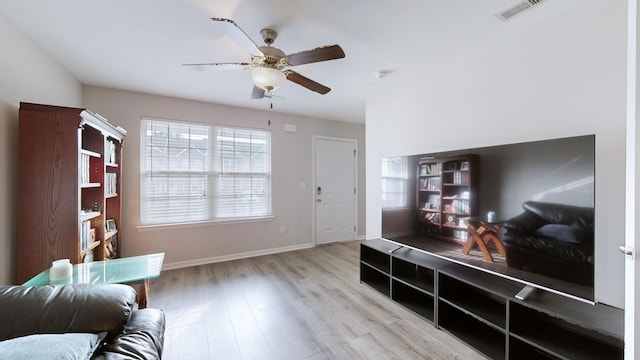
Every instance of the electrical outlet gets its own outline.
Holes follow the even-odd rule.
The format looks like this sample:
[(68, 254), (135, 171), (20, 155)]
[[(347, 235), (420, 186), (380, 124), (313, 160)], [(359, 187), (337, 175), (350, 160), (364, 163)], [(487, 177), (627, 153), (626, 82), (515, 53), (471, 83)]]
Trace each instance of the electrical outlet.
[(285, 225), (281, 225), (280, 228), (280, 233), (282, 234), (286, 232), (286, 230)]

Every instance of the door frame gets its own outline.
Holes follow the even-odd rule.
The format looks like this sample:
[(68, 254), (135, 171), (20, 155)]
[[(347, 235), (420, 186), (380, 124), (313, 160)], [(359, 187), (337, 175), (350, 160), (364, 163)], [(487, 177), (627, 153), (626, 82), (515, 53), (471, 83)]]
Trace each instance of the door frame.
[(359, 187), (359, 172), (358, 170), (359, 166), (358, 159), (359, 151), (357, 139), (335, 137), (316, 135), (312, 135), (312, 186), (310, 194), (311, 194), (312, 218), (312, 240), (313, 246), (317, 246), (316, 235), (316, 196), (315, 191), (317, 187), (316, 182), (316, 144), (318, 140), (339, 141), (353, 143), (356, 152), (354, 156), (354, 185), (355, 189), (354, 204), (354, 223), (355, 227), (354, 236), (354, 240), (357, 240), (359, 231), (358, 220), (358, 207), (360, 190)]
[(640, 265), (637, 259), (637, 251), (640, 247), (640, 226), (637, 222), (636, 216), (640, 213), (640, 145), (640, 129), (637, 125), (638, 117), (640, 110), (640, 97), (639, 84), (640, 64), (638, 60), (638, 50), (640, 46), (640, 37), (638, 33), (638, 21), (640, 17), (640, 9), (638, 5), (638, 0), (628, 0), (627, 49), (627, 96), (626, 119), (626, 172), (625, 185), (626, 189), (625, 204), (625, 237), (624, 250), (629, 252), (625, 256), (624, 333), (624, 360), (636, 359), (640, 352), (640, 343), (637, 339), (637, 335), (640, 330), (640, 321), (637, 316), (640, 305), (640, 287), (635, 283), (640, 277)]

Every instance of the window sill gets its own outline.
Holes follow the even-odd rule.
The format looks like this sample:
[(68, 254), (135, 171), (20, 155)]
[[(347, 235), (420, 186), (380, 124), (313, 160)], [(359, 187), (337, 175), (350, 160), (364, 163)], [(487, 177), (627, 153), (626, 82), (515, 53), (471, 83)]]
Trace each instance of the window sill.
[(268, 216), (245, 218), (238, 218), (221, 220), (217, 220), (197, 222), (166, 224), (140, 225), (136, 227), (139, 232), (154, 231), (163, 231), (169, 229), (190, 228), (237, 224), (259, 222), (273, 221), (274, 217), (272, 214)]

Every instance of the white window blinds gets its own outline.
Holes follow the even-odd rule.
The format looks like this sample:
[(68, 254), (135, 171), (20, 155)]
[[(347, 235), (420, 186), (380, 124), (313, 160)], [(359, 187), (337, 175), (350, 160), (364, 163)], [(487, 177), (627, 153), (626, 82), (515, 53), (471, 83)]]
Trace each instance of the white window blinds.
[(144, 118), (141, 125), (141, 225), (184, 223), (226, 219), (267, 216), (271, 214), (270, 179), (271, 138), (269, 131)]
[(406, 157), (391, 157), (382, 159), (382, 208), (403, 208), (408, 206), (408, 196), (407, 192), (408, 182), (408, 165)]

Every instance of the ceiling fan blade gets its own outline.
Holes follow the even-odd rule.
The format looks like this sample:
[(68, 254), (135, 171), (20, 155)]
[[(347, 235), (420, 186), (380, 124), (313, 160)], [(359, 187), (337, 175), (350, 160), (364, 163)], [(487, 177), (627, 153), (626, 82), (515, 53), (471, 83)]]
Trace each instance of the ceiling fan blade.
[(221, 18), (210, 18), (216, 26), (229, 37), (248, 52), (249, 54), (254, 55), (263, 55), (263, 53), (258, 47), (255, 43), (235, 22), (229, 19)]
[(287, 79), (304, 87), (308, 89), (319, 93), (323, 95), (329, 92), (331, 89), (308, 78), (296, 72), (289, 70), (284, 72)]
[(247, 69), (252, 65), (248, 63), (203, 63), (201, 64), (182, 64), (183, 67), (188, 67), (200, 71), (211, 71), (228, 70)]
[(264, 98), (265, 94), (265, 90), (254, 85), (251, 95), (251, 98), (254, 99), (259, 99)]
[(287, 62), (292, 66), (337, 59), (345, 57), (345, 53), (339, 45), (330, 45), (332, 46), (327, 46), (288, 55), (286, 57)]

